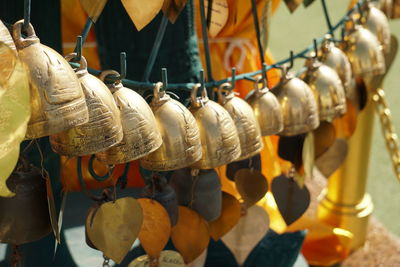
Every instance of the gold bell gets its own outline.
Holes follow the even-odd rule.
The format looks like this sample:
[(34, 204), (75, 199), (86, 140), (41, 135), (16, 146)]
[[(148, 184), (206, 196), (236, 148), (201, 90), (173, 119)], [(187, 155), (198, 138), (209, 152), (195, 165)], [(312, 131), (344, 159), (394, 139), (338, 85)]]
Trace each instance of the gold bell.
[[(113, 95), (115, 101), (120, 112), (123, 132), (123, 138), (121, 142), (105, 151), (97, 153), (96, 156), (101, 162), (108, 164), (120, 164), (135, 160), (151, 153), (161, 146), (162, 142), (162, 137), (157, 127), (156, 120), (151, 109), (145, 100), (137, 93), (130, 89), (123, 87), (121, 81), (118, 81), (112, 84), (107, 85)], [(102, 81), (110, 74), (119, 77), (119, 73), (115, 71), (105, 71), (99, 76)]]
[(354, 21), (350, 21), (352, 26), (346, 28), (346, 32), (344, 38), (343, 49), (347, 56), (352, 66), (352, 71), (354, 76), (363, 78), (370, 77), (377, 75), (384, 74), (386, 68), (381, 44), (379, 42), (372, 32), (360, 25), (356, 25)]
[(196, 83), (191, 90), (191, 104), (190, 109), (197, 122), (200, 132), (202, 151), (202, 159), (191, 165), (192, 168), (201, 169), (210, 169), (227, 164), (239, 158), (241, 155), (240, 139), (234, 121), (226, 110), (222, 106), (215, 102), (208, 99), (205, 87), (202, 91), (201, 97), (197, 97), (197, 92), (201, 85)]
[(156, 150), (150, 154), (140, 159), (140, 163), (142, 167), (149, 170), (164, 171), (179, 169), (189, 166), (201, 159), (202, 154), (199, 130), (194, 117), (186, 107), (177, 101), (170, 98), (168, 94), (164, 91), (160, 92), (163, 83), (159, 82), (155, 85), (153, 92), (154, 96), (150, 105), (156, 119), (158, 128), (160, 131), (164, 143)]
[(260, 127), (262, 136), (275, 135), (283, 130), (283, 119), (282, 110), (279, 102), (276, 97), (268, 88), (264, 79), (263, 82), (263, 86), (260, 90), (259, 85), (260, 79), (254, 83), (255, 86), (253, 90), (246, 96), (246, 100), (252, 108), (254, 112), (256, 118)]
[[(236, 97), (231, 84), (229, 83), (224, 83), (219, 87), (218, 94), (218, 100), (221, 105), (226, 109), (232, 118), (236, 127), (239, 136), (240, 144), (241, 154), (238, 160), (246, 159), (253, 156), (257, 154), (261, 151), (263, 147), (263, 143), (261, 137), (261, 130), (252, 108), (246, 101), (238, 97)], [(227, 89), (227, 95), (223, 92)]]
[(286, 70), (286, 66), (284, 65), (283, 74), (279, 83), (271, 90), (276, 96), (282, 108), (284, 128), (280, 135), (291, 136), (308, 132), (315, 129), (319, 126), (319, 119), (317, 102), (310, 87), (303, 81)]
[(380, 0), (378, 1), (372, 2), (373, 5), (381, 10), (388, 18), (392, 18), (393, 13), (393, 9), (394, 3), (393, 5), (393, 0)]
[(361, 20), (364, 27), (371, 31), (376, 37), (382, 46), (384, 54), (388, 53), (390, 50), (391, 35), (389, 23), (388, 19), (384, 13), (376, 7), (370, 3), (367, 3), (370, 1), (365, 1), (363, 7), (363, 11)]
[(331, 68), (323, 64), (314, 56), (307, 58), (305, 63), (306, 71), (299, 77), (310, 86), (313, 91), (318, 103), (319, 111), (319, 119), (322, 121), (331, 121), (335, 118), (342, 116), (346, 113), (346, 97), (342, 83), (337, 73)]
[(4, 43), (14, 51), (16, 51), (16, 48), (13, 40), (9, 31), (6, 26), (5, 26), (1, 20), (0, 21), (0, 41)]
[(84, 123), (88, 121), (88, 111), (82, 89), (76, 76), (73, 70), (65, 59), (54, 50), (41, 44), (31, 24), (28, 25), (27, 32), (27, 37), (23, 38), (21, 32), (22, 31), (23, 19), (14, 24), (13, 29), (13, 36), (18, 52), (19, 58), (27, 65), (30, 81), (31, 103), (31, 118), (28, 127), (26, 138), (31, 139), (38, 138), (61, 132)]
[(326, 35), (322, 44), (320, 52), (318, 56), (320, 61), (327, 66), (331, 67), (338, 75), (341, 81), (345, 91), (347, 98), (352, 99), (354, 94), (354, 81), (352, 73), (351, 65), (345, 53), (339, 48), (335, 44), (332, 39), (332, 35)]
[(393, 0), (392, 11), (391, 18), (395, 19), (400, 18), (400, 0)]
[[(82, 56), (80, 62), (80, 67), (76, 70), (76, 74), (82, 86), (89, 112), (89, 121), (84, 124), (62, 132), (50, 136), (50, 142), (53, 150), (61, 155), (72, 156), (80, 156), (98, 153), (107, 149), (121, 142), (123, 135), (122, 127), (120, 117), (120, 113), (110, 91), (104, 83), (96, 77), (87, 72), (87, 64), (86, 59)], [(69, 61), (76, 56), (76, 53), (72, 53), (66, 56)]]

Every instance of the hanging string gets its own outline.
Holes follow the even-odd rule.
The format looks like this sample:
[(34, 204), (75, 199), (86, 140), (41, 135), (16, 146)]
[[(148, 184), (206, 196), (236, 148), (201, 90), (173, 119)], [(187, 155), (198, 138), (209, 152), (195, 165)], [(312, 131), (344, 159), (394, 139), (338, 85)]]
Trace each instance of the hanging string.
[(332, 25), (329, 14), (326, 2), (326, 0), (321, 0), (324, 14), (329, 31), (329, 33), (332, 37), (333, 39), (334, 37), (334, 33)]
[[(209, 44), (208, 37), (207, 27), (207, 23), (205, 15), (205, 9), (204, 0), (199, 0), (200, 4), (200, 8), (201, 26), (203, 42), (205, 58), (206, 59), (207, 77), (208, 81), (209, 81), (211, 86), (207, 86), (207, 88), (211, 88), (207, 91), (208, 95), (211, 99), (214, 99), (213, 95), (213, 91), (211, 91), (213, 87), (213, 82), (211, 60)], [(207, 15), (211, 16), (210, 14)]]
[(156, 37), (156, 38), (151, 51), (143, 76), (142, 80), (146, 82), (148, 82), (151, 73), (157, 56), (166, 30), (166, 28), (168, 24), (168, 18), (164, 15), (163, 14), (162, 18)]
[[(149, 82), (145, 82), (123, 79), (122, 82), (125, 86), (136, 90), (140, 93), (142, 93), (149, 90), (153, 90), (155, 83)], [(191, 90), (195, 83), (168, 83), (168, 90), (172, 91), (176, 90), (177, 91), (185, 90), (183, 91), (191, 91)], [(241, 74), (236, 76), (236, 81), (246, 79), (244, 80), (255, 81), (253, 77), (257, 75), (262, 74), (262, 69), (255, 71)], [(332, 32), (333, 32), (340, 28), (347, 20), (350, 15), (357, 10), (357, 6), (355, 6), (347, 11), (345, 15), (336, 25), (332, 26)], [(218, 87), (223, 83), (231, 81), (231, 77), (226, 77), (228, 78), (216, 81), (210, 79), (205, 85), (208, 88)], [(293, 55), (293, 59), (304, 57), (308, 53), (314, 49), (314, 45), (312, 44), (306, 48), (298, 53)], [(274, 64), (268, 66), (267, 70), (274, 68), (277, 68), (284, 64), (291, 62), (291, 58), (290, 57), (279, 61)], [(87, 68), (89, 72), (94, 75), (100, 75), (101, 71), (90, 68)], [(205, 52), (206, 56), (210, 57), (208, 45), (205, 46)], [(73, 62), (69, 62), (73, 66), (78, 68), (79, 64)], [(317, 39), (317, 43), (319, 44), (323, 41), (323, 37)], [(204, 6), (203, 4), (203, 9), (200, 10), (205, 18)], [(203, 31), (203, 39), (207, 38), (207, 34), (204, 34), (204, 28)], [(366, 0), (359, 0), (360, 5)], [(203, 3), (204, 5), (204, 0), (200, 0), (200, 4)], [(82, 32), (82, 38), (84, 41), (84, 36)], [(208, 44), (208, 38), (206, 43)]]

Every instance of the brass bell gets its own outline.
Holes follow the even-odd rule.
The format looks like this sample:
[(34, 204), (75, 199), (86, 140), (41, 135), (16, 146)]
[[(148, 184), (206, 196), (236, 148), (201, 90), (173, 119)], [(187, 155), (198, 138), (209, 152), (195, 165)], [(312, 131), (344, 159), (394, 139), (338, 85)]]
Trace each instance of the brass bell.
[(356, 25), (354, 21), (350, 21), (352, 26), (346, 28), (346, 32), (344, 36), (343, 49), (351, 63), (353, 75), (356, 77), (366, 78), (382, 74), (386, 71), (384, 57), (381, 44), (379, 42), (372, 32), (360, 25)]
[(203, 169), (210, 169), (227, 164), (239, 158), (241, 154), (240, 140), (234, 121), (229, 114), (222, 106), (208, 98), (204, 87), (201, 93), (201, 97), (197, 97), (197, 92), (201, 85), (196, 83), (191, 90), (191, 103), (190, 110), (195, 118), (200, 131), (202, 151), (202, 159), (191, 165), (192, 168)]
[(52, 230), (50, 219), (45, 180), (42, 176), (40, 170), (36, 167), (24, 161), (20, 161), (7, 181), (7, 185), (16, 195), (10, 198), (6, 198), (0, 197), (0, 242), (18, 245), (36, 241), (49, 234)]
[(395, 19), (400, 18), (400, 0), (393, 0), (392, 11), (391, 18)]
[(375, 1), (370, 4), (372, 4), (376, 7), (380, 9), (388, 18), (392, 18), (393, 10), (393, 6), (394, 6), (393, 2), (395, 2), (392, 0), (378, 0), (380, 1)]
[(316, 100), (310, 87), (303, 81), (286, 70), (286, 66), (284, 65), (283, 74), (279, 83), (271, 90), (276, 96), (282, 108), (284, 127), (283, 131), (281, 131), (280, 135), (289, 136), (296, 135), (308, 132), (317, 128), (319, 124), (318, 106)]
[[(235, 94), (232, 90), (232, 85), (229, 83), (224, 83), (219, 87), (218, 94), (218, 100), (221, 105), (226, 109), (232, 118), (236, 127), (239, 136), (241, 153), (240, 157), (237, 160), (245, 159), (253, 156), (257, 154), (262, 150), (263, 146), (263, 142), (261, 138), (261, 130), (252, 108), (246, 101), (240, 98), (235, 96)], [(224, 91), (228, 92), (225, 95)]]
[(322, 44), (320, 52), (318, 56), (320, 61), (327, 66), (331, 67), (338, 74), (344, 88), (347, 98), (352, 99), (352, 95), (354, 95), (354, 81), (352, 73), (351, 65), (345, 53), (341, 49), (337, 47), (332, 39), (332, 35), (326, 35)]
[(159, 82), (155, 85), (153, 92), (154, 96), (150, 105), (154, 114), (164, 143), (156, 150), (150, 154), (140, 159), (140, 163), (142, 167), (149, 170), (164, 171), (173, 170), (189, 166), (201, 159), (202, 153), (199, 129), (193, 116), (187, 108), (179, 102), (170, 98), (168, 94), (164, 91), (160, 92), (163, 83)]
[[(137, 93), (130, 89), (123, 87), (121, 80), (107, 86), (112, 93), (115, 101), (120, 112), (123, 132), (123, 138), (121, 142), (105, 151), (97, 153), (96, 156), (101, 162), (108, 164), (120, 164), (135, 160), (151, 153), (161, 146), (162, 142), (162, 137), (157, 127), (156, 120), (151, 109), (145, 100)], [(119, 78), (119, 73), (115, 71), (103, 71), (100, 78), (103, 82), (106, 76), (112, 74)]]
[(88, 111), (82, 89), (78, 80), (73, 70), (65, 59), (54, 50), (41, 44), (31, 24), (27, 27), (27, 38), (22, 37), (22, 32), (23, 19), (14, 24), (13, 29), (13, 38), (15, 42), (19, 57), (26, 65), (29, 73), (31, 98), (31, 116), (26, 136), (27, 139), (31, 139), (38, 138), (61, 132), (84, 123), (88, 122)]
[(214, 169), (208, 170), (202, 170), (186, 168), (174, 171), (171, 177), (170, 184), (174, 188), (178, 198), (179, 205), (186, 206), (194, 210), (202, 216), (207, 222), (213, 221), (219, 217), (221, 213), (222, 203), (222, 195), (220, 179), (218, 175)]
[(306, 71), (300, 75), (301, 79), (308, 84), (313, 91), (318, 103), (319, 112), (319, 119), (322, 121), (331, 121), (335, 118), (342, 116), (346, 113), (346, 97), (342, 83), (337, 73), (331, 68), (323, 64), (314, 56), (307, 58), (305, 63)]
[(14, 51), (16, 51), (16, 48), (13, 40), (9, 31), (6, 26), (5, 26), (1, 20), (0, 21), (0, 41), (4, 43)]
[(391, 33), (388, 19), (384, 13), (376, 7), (370, 3), (367, 3), (370, 1), (365, 1), (363, 5), (363, 11), (361, 20), (364, 27), (371, 31), (376, 37), (382, 46), (384, 55), (390, 51)]
[(265, 136), (277, 134), (283, 130), (283, 119), (282, 110), (278, 100), (274, 94), (268, 89), (267, 84), (265, 80), (263, 80), (263, 86), (260, 90), (259, 86), (260, 78), (255, 83), (254, 89), (246, 96), (246, 100), (250, 105), (253, 109), (256, 118), (260, 126), (262, 136)]
[[(119, 109), (118, 109), (110, 91), (104, 83), (96, 77), (88, 73), (87, 68), (87, 62), (82, 55), (80, 62), (80, 67), (75, 71), (82, 86), (89, 112), (89, 121), (84, 124), (62, 132), (50, 136), (50, 142), (53, 150), (57, 153), (68, 156), (80, 156), (98, 153), (107, 149), (121, 142), (123, 135)], [(69, 61), (77, 55), (74, 52), (66, 56)]]

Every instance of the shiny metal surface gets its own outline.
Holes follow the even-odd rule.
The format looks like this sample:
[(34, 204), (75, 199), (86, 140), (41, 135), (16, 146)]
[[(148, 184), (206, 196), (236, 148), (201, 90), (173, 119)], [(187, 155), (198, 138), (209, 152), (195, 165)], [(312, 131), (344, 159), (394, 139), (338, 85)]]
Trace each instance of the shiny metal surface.
[(388, 19), (386, 15), (380, 10), (372, 4), (364, 4), (363, 19), (362, 18), (363, 26), (369, 30), (375, 35), (382, 46), (384, 54), (390, 52), (390, 45), (391, 33)]
[(256, 118), (260, 126), (262, 136), (274, 135), (278, 133), (283, 130), (283, 116), (281, 107), (279, 102), (275, 95), (267, 88), (265, 81), (263, 84), (263, 88), (260, 89), (256, 81), (254, 90), (253, 90), (246, 96), (246, 100), (253, 109)]
[(215, 102), (208, 99), (205, 89), (202, 90), (202, 97), (196, 97), (200, 84), (196, 84), (193, 88), (191, 94), (191, 105), (190, 110), (195, 118), (200, 131), (202, 154), (203, 154), (201, 160), (191, 165), (192, 168), (205, 169), (210, 169), (227, 164), (239, 158), (241, 154), (240, 141), (238, 133), (234, 121), (226, 110), (222, 106)]
[(16, 48), (14, 42), (10, 33), (7, 28), (0, 19), (0, 41), (4, 43), (8, 46), (14, 51), (16, 51)]
[(280, 135), (289, 136), (301, 134), (316, 129), (319, 124), (318, 105), (311, 89), (306, 83), (292, 74), (285, 71), (278, 85), (271, 90), (276, 96), (282, 108), (284, 128)]
[[(105, 151), (97, 153), (96, 156), (101, 162), (108, 164), (119, 164), (128, 162), (140, 158), (149, 154), (161, 146), (162, 142), (162, 138), (159, 129), (158, 131), (156, 120), (151, 109), (145, 100), (137, 93), (131, 89), (123, 87), (122, 82), (118, 81), (116, 83), (108, 85), (108, 87), (112, 93), (120, 113), (123, 132), (123, 138), (121, 142)], [(104, 71), (100, 77), (101, 81), (109, 74), (113, 73), (118, 76), (119, 74), (114, 72)]]
[(337, 73), (331, 68), (318, 61), (314, 56), (305, 61), (306, 71), (299, 77), (308, 84), (313, 91), (318, 103), (319, 115), (319, 119), (322, 121), (330, 121), (345, 114), (346, 110), (346, 98), (344, 89), (341, 81)]
[[(80, 156), (98, 153), (107, 149), (121, 142), (123, 134), (119, 110), (110, 91), (104, 83), (96, 77), (88, 73), (86, 60), (83, 56), (81, 59), (81, 66), (76, 71), (76, 75), (78, 76), (84, 92), (89, 113), (89, 121), (84, 124), (62, 132), (50, 136), (50, 142), (53, 150), (61, 155), (74, 156)], [(74, 54), (71, 54), (66, 57), (70, 59), (74, 57)]]
[(226, 86), (230, 87), (231, 85), (228, 83), (220, 85), (218, 92), (218, 98), (219, 102), (228, 112), (232, 118), (236, 127), (239, 136), (240, 144), (241, 154), (238, 160), (246, 159), (255, 155), (259, 153), (263, 147), (263, 143), (261, 137), (261, 130), (252, 108), (246, 101), (240, 98), (235, 96), (235, 93), (231, 90), (227, 91), (227, 95), (223, 92)]
[(88, 122), (88, 111), (82, 89), (78, 80), (73, 70), (65, 59), (54, 50), (39, 43), (39, 39), (36, 35), (31, 24), (28, 28), (28, 37), (23, 38), (21, 33), (23, 21), (22, 19), (14, 24), (13, 29), (13, 36), (18, 52), (19, 57), (23, 63), (27, 66), (30, 81), (31, 103), (31, 118), (28, 127), (26, 138), (32, 139), (58, 133), (84, 123)]
[(140, 159), (140, 163), (143, 168), (150, 170), (163, 171), (179, 169), (189, 166), (201, 159), (202, 152), (199, 129), (193, 116), (188, 109), (179, 102), (170, 98), (168, 94), (164, 91), (160, 92), (163, 83), (157, 83), (154, 89), (154, 96), (150, 105), (157, 122), (157, 126), (161, 133), (163, 144), (156, 150), (150, 154)]
[(385, 73), (385, 65), (383, 51), (382, 46), (372, 32), (365, 28), (360, 25), (354, 25), (354, 21), (352, 27), (347, 29), (344, 38), (343, 49), (347, 56), (352, 66), (353, 75), (357, 77), (366, 78)]
[(322, 43), (320, 52), (318, 56), (320, 61), (324, 64), (334, 69), (340, 78), (342, 82), (346, 95), (346, 97), (350, 99), (354, 99), (355, 92), (354, 79), (352, 74), (352, 70), (350, 62), (345, 53), (338, 47), (335, 44), (332, 40), (330, 35), (326, 35), (323, 43)]

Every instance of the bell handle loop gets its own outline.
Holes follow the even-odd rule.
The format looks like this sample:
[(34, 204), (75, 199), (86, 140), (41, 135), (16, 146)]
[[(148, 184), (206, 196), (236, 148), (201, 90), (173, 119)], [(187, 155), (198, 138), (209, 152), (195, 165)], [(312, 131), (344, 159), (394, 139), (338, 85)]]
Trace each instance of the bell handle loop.
[[(259, 75), (257, 76), (256, 77), (254, 83), (254, 88), (255, 92), (260, 93), (262, 89), (263, 89), (267, 88), (268, 90), (268, 82), (261, 76), (263, 75)], [(262, 88), (261, 90), (259, 86), (258, 86), (261, 82), (262, 84)]]
[(91, 156), (89, 159), (88, 166), (88, 170), (90, 174), (95, 180), (99, 182), (103, 182), (110, 178), (115, 168), (113, 166), (111, 169), (108, 173), (102, 176), (96, 174), (94, 169), (93, 166), (93, 162), (95, 158), (95, 155), (91, 155)]
[(21, 49), (35, 43), (39, 43), (39, 38), (37, 37), (34, 29), (31, 23), (28, 24), (26, 30), (27, 36), (25, 39), (22, 35), (22, 32), (24, 24), (24, 20), (23, 19), (18, 21), (13, 25), (12, 32), (12, 36), (17, 48), (17, 49)]
[[(81, 56), (80, 61), (80, 65), (78, 69), (76, 69), (76, 73), (78, 71), (84, 70), (87, 70), (87, 62), (84, 56)], [(78, 54), (75, 52), (73, 52), (65, 56), (65, 58), (68, 62), (73, 60), (73, 59), (77, 58)]]
[(163, 83), (161, 82), (157, 82), (154, 87), (153, 90), (154, 101), (156, 102), (160, 101), (161, 97), (160, 96), (160, 90), (163, 86)]
[[(232, 85), (230, 83), (226, 82), (222, 84), (221, 84), (218, 89), (218, 97), (219, 103), (225, 104), (228, 99), (229, 99), (229, 95), (231, 95), (232, 91)], [(227, 95), (223, 94), (223, 91), (225, 91), (227, 90), (230, 92)]]
[(107, 79), (108, 76), (111, 76), (111, 81), (116, 81), (112, 83), (117, 83), (117, 84), (121, 82), (121, 77), (119, 73), (117, 71), (113, 70), (105, 70), (101, 72), (99, 76), (99, 79), (105, 83)]
[[(193, 85), (190, 96), (191, 98), (191, 105), (195, 107), (197, 107), (201, 105), (201, 101), (197, 98), (197, 95), (198, 89), (202, 87), (200, 83), (197, 83)], [(202, 98), (205, 99), (207, 98), (207, 92), (204, 87), (201, 93)]]

